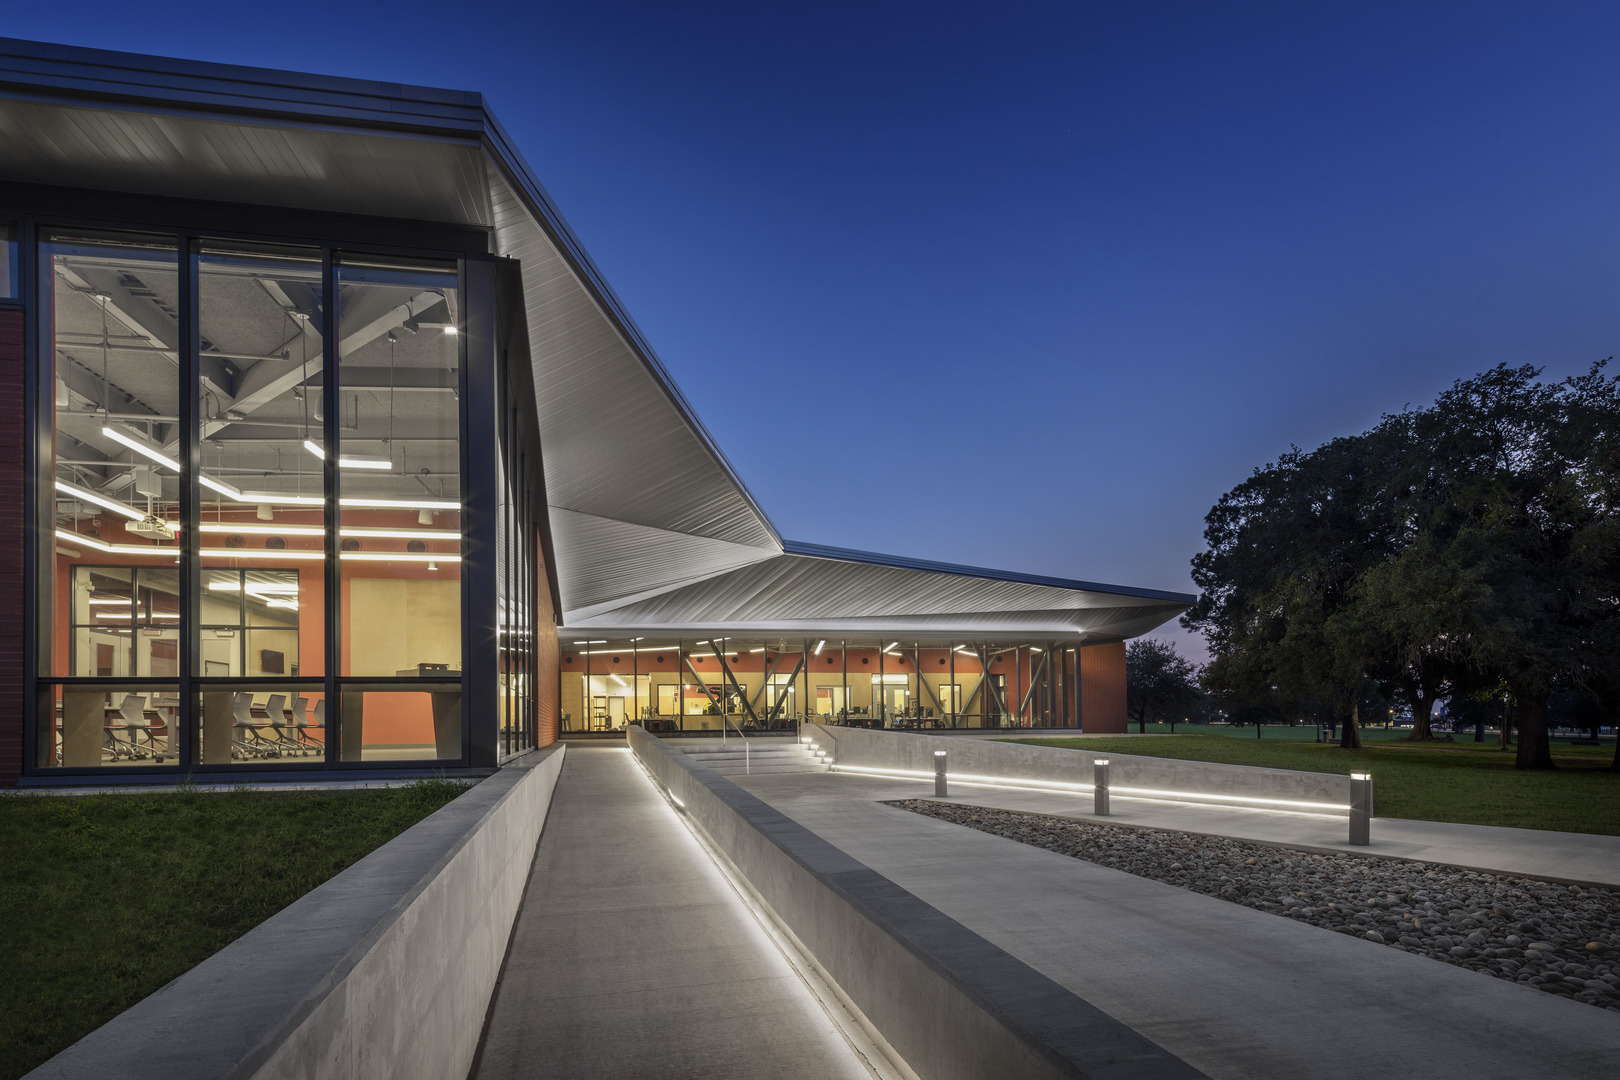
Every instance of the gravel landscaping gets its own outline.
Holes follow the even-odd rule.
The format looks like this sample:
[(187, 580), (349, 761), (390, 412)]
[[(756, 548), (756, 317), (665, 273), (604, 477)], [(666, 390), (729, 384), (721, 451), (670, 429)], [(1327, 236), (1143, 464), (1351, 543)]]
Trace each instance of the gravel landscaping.
[(1339, 854), (1320, 854), (1218, 837), (1135, 828), (923, 800), (899, 800), (891, 805), (1186, 889), (1442, 961), (1620, 1012), (1620, 891), (1555, 884), (1535, 879), (1469, 871), (1445, 865)]

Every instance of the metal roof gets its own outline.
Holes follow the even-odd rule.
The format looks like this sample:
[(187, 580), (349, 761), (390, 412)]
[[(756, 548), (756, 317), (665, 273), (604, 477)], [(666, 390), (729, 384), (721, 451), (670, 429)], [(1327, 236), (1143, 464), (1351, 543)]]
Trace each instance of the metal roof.
[(0, 180), (391, 217), (488, 229), (496, 252), (521, 261), (545, 472), (566, 626), (599, 628), (696, 626), (815, 631), (871, 629), (1119, 638), (1142, 633), (1178, 614), (1195, 599), (1185, 595), (947, 564), (782, 541), (479, 94), (0, 39)]

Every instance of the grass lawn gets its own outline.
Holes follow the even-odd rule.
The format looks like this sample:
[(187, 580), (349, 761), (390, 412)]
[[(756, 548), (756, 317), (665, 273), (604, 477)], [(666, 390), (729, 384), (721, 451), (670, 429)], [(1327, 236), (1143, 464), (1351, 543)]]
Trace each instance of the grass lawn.
[(459, 782), (429, 780), (398, 788), (323, 792), (195, 791), (85, 796), (21, 795), (0, 797), (0, 848), (5, 860), (0, 891), (0, 1078), (18, 1077), (204, 959), (293, 901), (466, 790)]
[(1514, 753), (1498, 751), (1494, 742), (1418, 744), (1395, 741), (1374, 741), (1353, 752), (1304, 740), (1254, 738), (1204, 733), (1158, 737), (1036, 738), (1019, 742), (1107, 752), (1331, 773), (1370, 772), (1374, 778), (1377, 816), (1614, 835), (1620, 835), (1620, 775), (1606, 771), (1614, 755), (1614, 746), (1580, 747), (1556, 744), (1551, 748), (1558, 770), (1551, 772), (1519, 772), (1513, 768)]

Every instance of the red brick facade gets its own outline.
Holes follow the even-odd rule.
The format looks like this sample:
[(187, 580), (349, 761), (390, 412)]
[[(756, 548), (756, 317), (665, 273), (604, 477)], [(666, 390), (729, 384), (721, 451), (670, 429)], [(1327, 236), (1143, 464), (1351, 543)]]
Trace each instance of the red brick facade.
[(23, 762), (23, 691), (25, 628), (24, 607), (24, 402), (24, 318), (20, 309), (0, 308), (0, 787), (15, 787)]
[(1080, 648), (1080, 670), (1082, 728), (1087, 733), (1124, 733), (1127, 729), (1125, 646), (1122, 642)]

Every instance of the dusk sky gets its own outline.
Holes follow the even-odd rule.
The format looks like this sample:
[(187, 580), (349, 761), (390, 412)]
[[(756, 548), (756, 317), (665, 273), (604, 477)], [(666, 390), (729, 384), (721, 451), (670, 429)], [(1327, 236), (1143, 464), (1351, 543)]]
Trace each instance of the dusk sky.
[(827, 4), (335, 3), (287, 7), (85, 0), (71, 5), (11, 5), (0, 32), (28, 39), (482, 91), (635, 320), (786, 538), (1120, 584), (1187, 591), (1204, 515), (1218, 496), (1291, 445), (1315, 446), (1500, 362), (1538, 364), (1559, 379), (1620, 350), (1620, 5), (1543, 3)]

